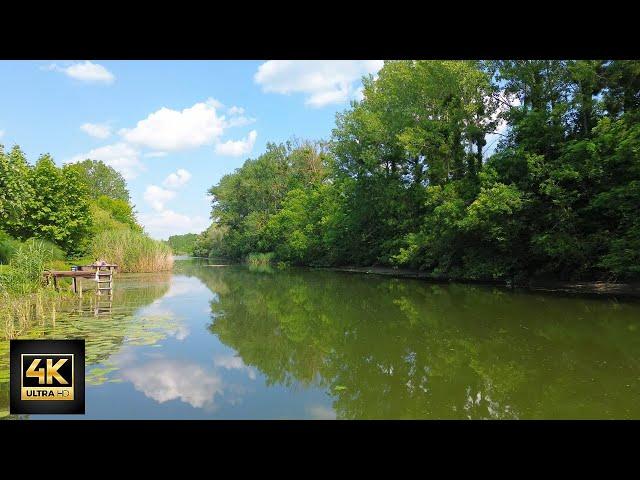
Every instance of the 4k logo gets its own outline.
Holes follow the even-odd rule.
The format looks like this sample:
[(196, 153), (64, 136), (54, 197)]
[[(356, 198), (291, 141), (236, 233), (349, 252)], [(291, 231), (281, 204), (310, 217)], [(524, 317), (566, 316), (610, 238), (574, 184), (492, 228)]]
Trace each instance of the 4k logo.
[(61, 354), (57, 355), (47, 354), (21, 354), (22, 373), (21, 400), (28, 401), (58, 400), (69, 401), (74, 400), (73, 374), (74, 354)]
[(26, 414), (43, 413), (84, 413), (84, 357), (85, 349), (84, 340), (12, 340), (10, 344), (10, 413)]

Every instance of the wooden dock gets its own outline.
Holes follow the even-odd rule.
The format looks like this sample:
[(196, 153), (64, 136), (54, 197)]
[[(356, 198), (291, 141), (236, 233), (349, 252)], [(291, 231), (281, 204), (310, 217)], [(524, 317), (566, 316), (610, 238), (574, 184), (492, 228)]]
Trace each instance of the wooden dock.
[(49, 270), (44, 272), (44, 276), (47, 282), (53, 280), (54, 289), (58, 289), (57, 278), (71, 278), (74, 293), (82, 293), (82, 288), (79, 279), (85, 278), (88, 279), (95, 279), (97, 282), (97, 295), (106, 295), (111, 296), (113, 292), (113, 274), (118, 270), (118, 265), (112, 264), (99, 264), (101, 265), (91, 264), (93, 265), (78, 266), (76, 270), (63, 271)]

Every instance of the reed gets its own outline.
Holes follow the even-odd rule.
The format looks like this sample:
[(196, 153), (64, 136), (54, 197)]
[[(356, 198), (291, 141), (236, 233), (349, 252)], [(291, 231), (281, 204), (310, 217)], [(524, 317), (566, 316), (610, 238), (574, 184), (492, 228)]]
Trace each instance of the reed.
[(98, 259), (117, 264), (120, 272), (155, 272), (171, 270), (173, 266), (173, 256), (171, 248), (165, 243), (153, 239), (142, 233), (126, 229), (103, 231), (93, 239), (91, 247), (92, 256)]
[(55, 318), (55, 311), (60, 308), (61, 304), (70, 298), (70, 294), (64, 291), (58, 292), (44, 286), (42, 272), (53, 263), (60, 262), (61, 252), (57, 247), (46, 241), (32, 239), (20, 244), (11, 255), (9, 265), (3, 265), (0, 269), (0, 337), (8, 339), (18, 337), (31, 325), (37, 322), (44, 322), (51, 318)]
[(70, 292), (57, 292), (51, 289), (42, 288), (32, 293), (26, 294), (11, 293), (5, 290), (0, 291), (0, 339), (10, 339), (18, 337), (24, 333), (35, 324), (43, 324), (55, 320), (56, 312), (64, 308), (64, 304), (72, 301), (73, 297)]
[(274, 256), (274, 252), (269, 252), (265, 253), (250, 253), (246, 259), (246, 263), (251, 266), (267, 266), (271, 264), (273, 260)]

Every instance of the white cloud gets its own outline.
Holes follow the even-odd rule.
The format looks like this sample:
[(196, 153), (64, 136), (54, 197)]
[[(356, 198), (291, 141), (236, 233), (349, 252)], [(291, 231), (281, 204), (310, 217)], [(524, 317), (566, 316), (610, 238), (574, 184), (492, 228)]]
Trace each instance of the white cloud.
[(168, 156), (166, 152), (158, 151), (152, 151), (154, 152), (149, 152), (144, 154), (144, 157), (151, 158), (156, 158)]
[(233, 106), (228, 109), (229, 116), (230, 115), (240, 115), (244, 114), (245, 110), (243, 107)]
[(170, 188), (177, 188), (185, 185), (192, 177), (191, 173), (184, 169), (179, 169), (174, 173), (172, 173), (163, 181), (163, 185)]
[(0, 138), (2, 138), (4, 136), (5, 132), (4, 130), (0, 130)]
[(108, 138), (111, 134), (111, 127), (106, 124), (99, 124), (85, 123), (79, 128), (83, 131), (89, 135), (95, 138), (104, 139)]
[(115, 76), (102, 65), (88, 61), (73, 63), (66, 66), (60, 66), (54, 63), (44, 68), (48, 70), (57, 71), (77, 80), (89, 83), (99, 83), (110, 84), (115, 81)]
[(210, 220), (202, 216), (192, 216), (184, 215), (168, 209), (153, 213), (140, 214), (139, 219), (148, 234), (154, 238), (159, 239), (166, 239), (171, 235), (199, 232), (203, 231), (210, 225)]
[(245, 126), (253, 123), (257, 120), (255, 118), (244, 116), (245, 110), (243, 107), (235, 106), (235, 105), (227, 109), (227, 113), (230, 118), (225, 120), (224, 125), (225, 129), (226, 128)]
[(137, 123), (133, 129), (121, 129), (119, 132), (126, 141), (160, 151), (174, 151), (194, 148), (214, 143), (223, 133), (225, 122), (224, 117), (218, 117), (216, 110), (221, 104), (217, 100), (209, 99), (205, 102), (197, 103), (191, 107), (178, 111), (163, 107)]
[(227, 120), (226, 118), (224, 122), (224, 127), (226, 128), (239, 127), (248, 125), (253, 123), (257, 120), (255, 118), (247, 117), (242, 115), (240, 116), (233, 116)]
[(246, 138), (238, 141), (234, 141), (230, 140), (226, 142), (217, 144), (215, 148), (216, 153), (222, 155), (233, 156), (235, 157), (245, 155), (251, 152), (254, 146), (257, 136), (256, 130), (252, 130)]
[(320, 107), (334, 103), (341, 103), (358, 95), (357, 85), (363, 75), (376, 73), (383, 67), (383, 60), (333, 60), (329, 61), (317, 60), (272, 60), (261, 64), (254, 76), (254, 81), (262, 87), (264, 92), (273, 92), (282, 94), (301, 93), (307, 94), (305, 103), (313, 107)]
[(143, 196), (146, 202), (156, 211), (161, 212), (164, 210), (164, 206), (166, 202), (174, 198), (176, 194), (176, 192), (169, 190), (167, 190), (155, 185), (149, 185), (146, 189)]
[(150, 362), (141, 366), (123, 370), (122, 376), (133, 384), (136, 390), (143, 392), (146, 396), (160, 403), (176, 399), (188, 404), (195, 408), (200, 408), (213, 405), (215, 394), (223, 394), (222, 381), (219, 376), (206, 372), (200, 365), (163, 359)]
[(77, 155), (66, 161), (65, 163), (70, 163), (79, 162), (87, 159), (100, 160), (118, 171), (128, 180), (137, 177), (139, 173), (146, 170), (144, 166), (139, 159), (139, 152), (134, 148), (124, 143), (118, 143), (93, 149), (86, 153)]

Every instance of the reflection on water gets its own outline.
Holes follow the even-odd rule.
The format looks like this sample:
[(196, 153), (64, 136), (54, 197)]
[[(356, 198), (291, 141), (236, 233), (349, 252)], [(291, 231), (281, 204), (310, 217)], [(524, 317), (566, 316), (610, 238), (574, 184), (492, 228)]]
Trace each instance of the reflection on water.
[(137, 390), (142, 392), (148, 397), (159, 403), (163, 403), (170, 400), (178, 399), (195, 407), (199, 408), (213, 405), (214, 395), (222, 392), (222, 379), (214, 373), (207, 373), (199, 364), (182, 361), (162, 359), (158, 359), (130, 368), (125, 368), (122, 373), (123, 378), (131, 382)]
[[(483, 418), (640, 418), (640, 363), (637, 359), (640, 346), (640, 305), (634, 303), (522, 293), (487, 287), (430, 284), (426, 282), (365, 275), (306, 270), (249, 269), (241, 266), (206, 267), (206, 262), (187, 260), (177, 262), (173, 275), (118, 275), (110, 313), (96, 316), (90, 296), (79, 300), (72, 311), (59, 315), (54, 324), (35, 325), (24, 338), (86, 338), (87, 353), (87, 418)], [(0, 342), (0, 417), (8, 413), (8, 342)]]

